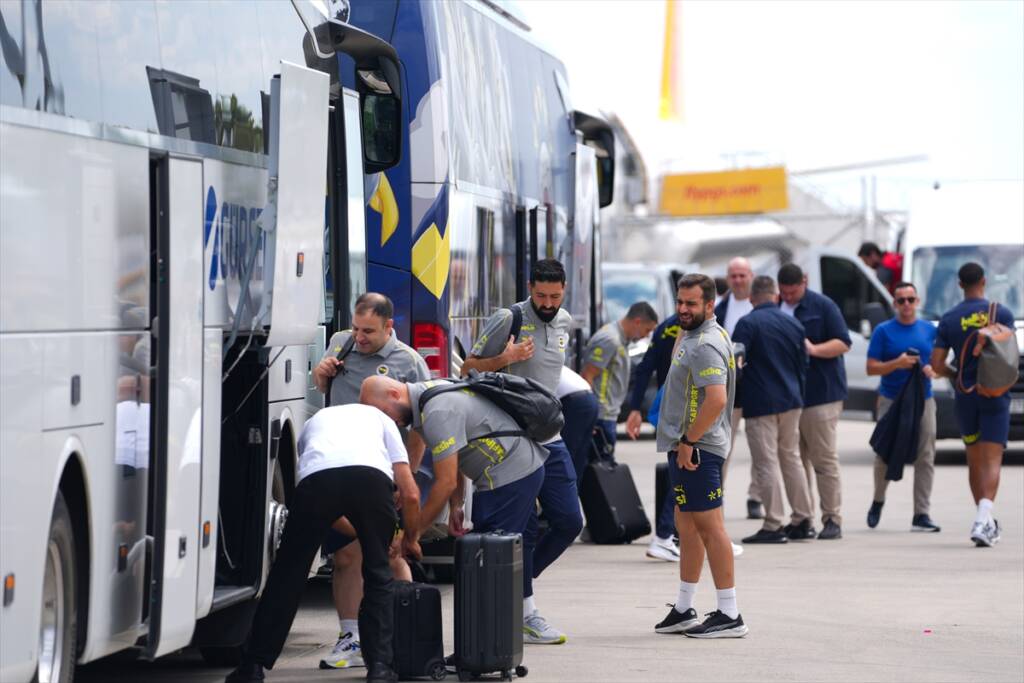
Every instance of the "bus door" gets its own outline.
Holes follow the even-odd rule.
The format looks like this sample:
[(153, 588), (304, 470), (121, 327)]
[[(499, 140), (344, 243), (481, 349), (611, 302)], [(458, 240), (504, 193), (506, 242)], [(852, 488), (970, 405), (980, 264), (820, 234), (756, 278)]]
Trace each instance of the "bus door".
[[(205, 529), (200, 512), (202, 457), (219, 458), (220, 453), (202, 453), (203, 317), (203, 167), (200, 160), (166, 157), (154, 160), (151, 167), (153, 281), (154, 415), (151, 437), (152, 448), (149, 530), (153, 543), (149, 588), (148, 637), (144, 655), (152, 659), (190, 644), (195, 626), (200, 551), (215, 542), (220, 529)], [(259, 317), (268, 336), (263, 342), (267, 346), (309, 345), (318, 333), (323, 253), (324, 172), (326, 168), (329, 77), (321, 72), (282, 62), (280, 75), (272, 83), (268, 198), (258, 223), (265, 236), (264, 286)], [(207, 416), (208, 429), (220, 429), (221, 415)], [(264, 518), (270, 494), (268, 485), (260, 517)], [(259, 466), (269, 468), (269, 451), (263, 450), (267, 461)], [(246, 555), (263, 554), (262, 546)]]
[(151, 377), (152, 400), (149, 527), (147, 531), (153, 540), (149, 579), (149, 632), (145, 656), (156, 657), (189, 644), (194, 629), (200, 528), (198, 523), (201, 479), (203, 332), (203, 167), (199, 159), (164, 156), (151, 160), (150, 170), (152, 313), (151, 356), (154, 360)]

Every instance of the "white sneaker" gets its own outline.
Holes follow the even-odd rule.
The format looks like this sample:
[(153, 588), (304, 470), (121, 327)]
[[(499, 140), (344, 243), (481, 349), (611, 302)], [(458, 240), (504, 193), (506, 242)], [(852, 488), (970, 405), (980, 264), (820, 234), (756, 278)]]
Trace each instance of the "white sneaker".
[(523, 631), (524, 643), (539, 644), (564, 644), (567, 640), (567, 636), (563, 633), (550, 625), (546, 621), (537, 611), (524, 617)]
[(678, 547), (671, 538), (662, 538), (655, 536), (649, 545), (646, 551), (646, 556), (653, 559), (657, 559), (672, 562), (679, 562), (680, 554)]
[(339, 637), (330, 655), (325, 659), (320, 659), (319, 669), (345, 669), (365, 666), (361, 653), (360, 641), (353, 637), (353, 633), (345, 633), (339, 633)]
[(731, 543), (733, 555), (734, 557), (738, 557), (743, 554), (744, 550), (743, 546), (733, 543)]
[(975, 522), (972, 527), (971, 536), (971, 540), (975, 543), (977, 547), (992, 547), (1001, 540), (1000, 527), (996, 520), (990, 519), (987, 523)]

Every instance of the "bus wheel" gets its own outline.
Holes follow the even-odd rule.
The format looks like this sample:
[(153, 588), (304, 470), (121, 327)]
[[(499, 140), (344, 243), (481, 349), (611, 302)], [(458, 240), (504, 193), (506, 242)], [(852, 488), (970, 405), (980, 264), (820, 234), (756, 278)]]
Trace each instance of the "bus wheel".
[(77, 630), (76, 619), (75, 565), (74, 538), (70, 516), (62, 494), (58, 493), (53, 512), (48, 541), (44, 574), (42, 611), (40, 625), (37, 672), (34, 681), (38, 683), (64, 683), (72, 680), (74, 672)]

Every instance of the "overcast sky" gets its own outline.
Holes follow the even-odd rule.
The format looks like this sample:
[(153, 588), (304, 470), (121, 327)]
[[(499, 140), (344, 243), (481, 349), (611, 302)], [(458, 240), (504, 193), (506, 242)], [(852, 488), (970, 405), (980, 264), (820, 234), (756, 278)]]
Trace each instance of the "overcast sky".
[[(929, 162), (878, 170), (880, 204), (899, 203), (905, 186), (940, 179), (1024, 179), (1024, 2), (1017, 0), (950, 2), (794, 2), (684, 1), (681, 5), (682, 123), (669, 123), (658, 120), (665, 0), (525, 0), (519, 5), (539, 39), (551, 47), (567, 66), (574, 103), (579, 108), (612, 110), (623, 119), (639, 145), (652, 175), (664, 170), (708, 170), (778, 162), (797, 170), (920, 154), (928, 155)], [(813, 177), (815, 184), (839, 189), (858, 182), (859, 173)]]

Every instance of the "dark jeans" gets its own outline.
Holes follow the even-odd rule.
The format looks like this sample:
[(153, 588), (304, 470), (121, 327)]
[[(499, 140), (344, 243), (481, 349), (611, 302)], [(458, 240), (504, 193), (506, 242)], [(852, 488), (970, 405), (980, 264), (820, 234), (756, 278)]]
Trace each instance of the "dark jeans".
[(374, 651), (365, 653), (368, 660), (393, 662), (392, 638), (394, 613), (392, 575), (389, 564), (388, 549), (395, 530), (396, 517), (392, 480), (380, 470), (362, 465), (321, 470), (306, 477), (298, 485), (277, 555), (255, 614), (250, 633), (243, 650), (243, 661), (252, 661), (271, 669), (282, 649), (298, 608), (312, 561), (333, 522), (340, 517), (346, 516), (357, 531), (363, 554), (364, 595), (359, 617), (359, 629)]
[(570, 454), (573, 465), (577, 475), (577, 486), (581, 481), (585, 467), (589, 463), (592, 451), (592, 441), (594, 427), (597, 421), (599, 406), (597, 398), (591, 390), (575, 392), (564, 397), (561, 401), (565, 423), (561, 433), (562, 438)]
[(538, 517), (534, 506), (524, 537), (524, 556), (530, 557), (529, 564), (524, 559), (524, 598), (533, 595), (532, 582), (570, 546), (582, 530), (583, 522), (578, 496), (576, 472), (564, 442), (560, 440), (542, 446), (549, 452), (544, 468), (544, 481), (538, 496), (548, 527), (544, 534), (540, 533)]
[[(526, 547), (527, 529), (531, 518), (535, 513), (536, 501), (540, 493), (545, 477), (545, 470), (542, 466), (523, 479), (504, 485), (492, 490), (476, 490), (473, 495), (472, 519), (474, 532), (502, 531), (522, 534), (524, 538), (523, 566), (524, 586), (532, 586), (532, 572), (533, 552), (528, 552)], [(528, 596), (524, 591), (524, 598)]]

